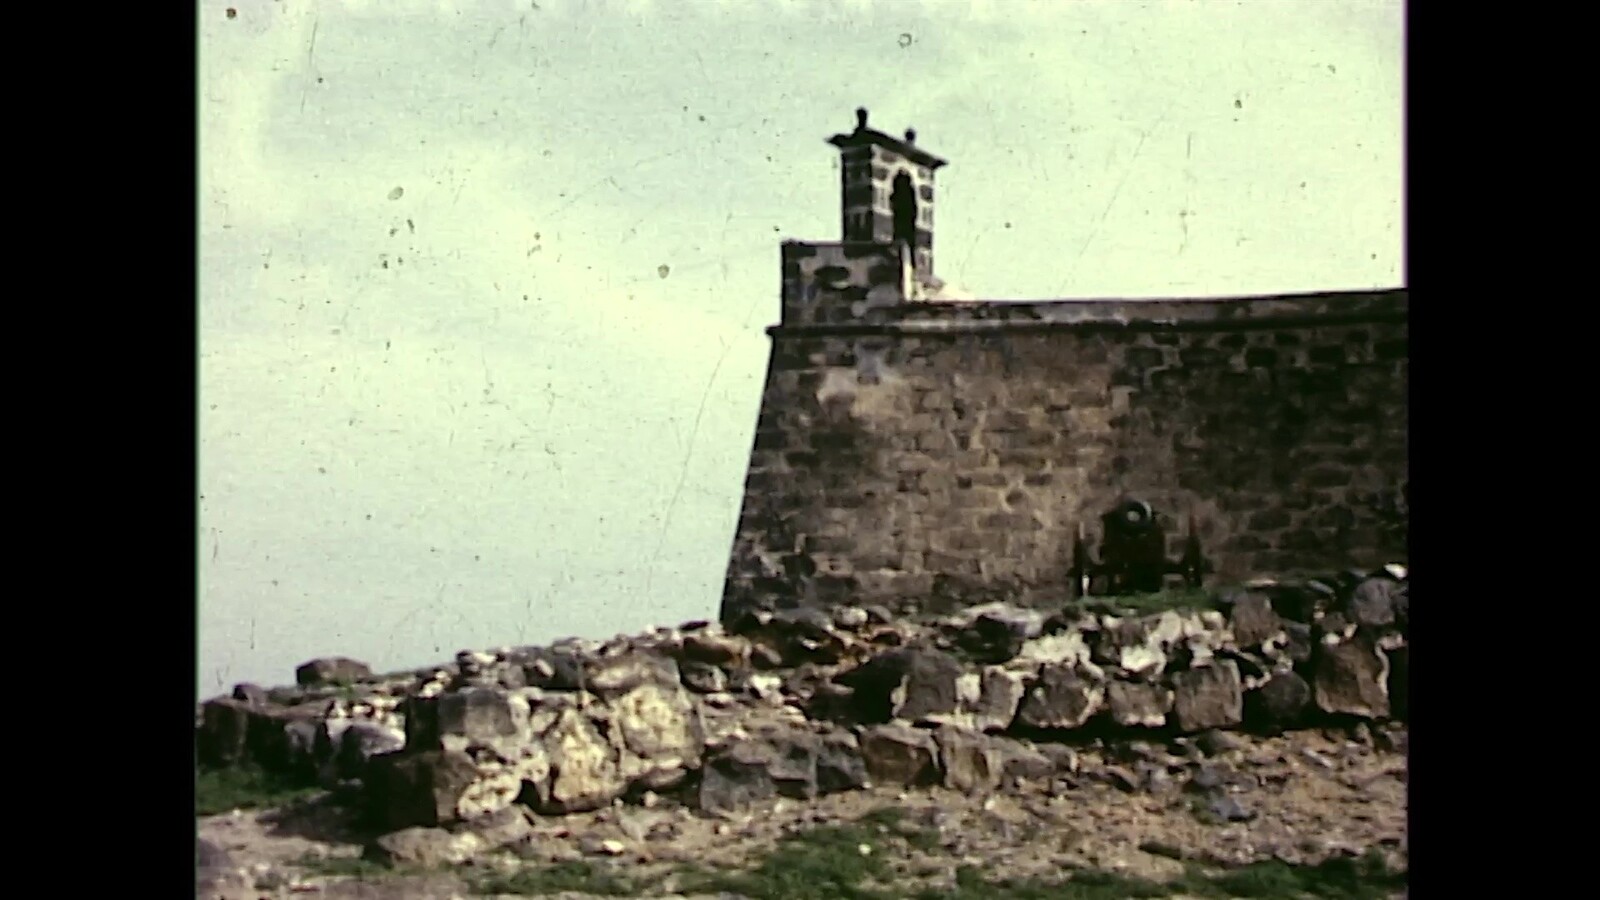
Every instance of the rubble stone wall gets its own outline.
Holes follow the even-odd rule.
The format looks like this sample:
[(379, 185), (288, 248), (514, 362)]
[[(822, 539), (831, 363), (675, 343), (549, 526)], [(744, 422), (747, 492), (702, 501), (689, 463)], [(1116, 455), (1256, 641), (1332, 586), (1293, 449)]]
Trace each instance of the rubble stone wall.
[(267, 691), (248, 685), (202, 704), (196, 735), (200, 761), (213, 766), (250, 761), (270, 769), (364, 790), (375, 825), (386, 831), (497, 822), (502, 814), (564, 815), (670, 791), (708, 812), (740, 808), (779, 796), (807, 798), (886, 783), (986, 792), (1075, 772), (1072, 741), (1169, 741), (1174, 747), (1233, 729), (1269, 733), (1313, 726), (1381, 727), (1407, 718), (1409, 593), (1403, 572), (1386, 569), (1222, 595), (1203, 607), (1140, 613), (1098, 601), (1046, 612), (1007, 604), (987, 604), (947, 616), (897, 620), (878, 607), (803, 608), (775, 613), (746, 611), (727, 624), (698, 622), (604, 642), (570, 640), (544, 646), (461, 652), (453, 665), (387, 677), (372, 676), (352, 661), (302, 667), (301, 687)]
[[(806, 314), (807, 298), (786, 290), (784, 324), (771, 328), (771, 354), (721, 610), (725, 619), (745, 608), (856, 602), (940, 610), (1000, 598), (1035, 605), (1062, 599), (1075, 527), (1098, 549), (1099, 516), (1128, 495), (1147, 501), (1161, 514), (1175, 556), (1192, 514), (1204, 551), (1223, 579), (1378, 564), (1405, 556), (1407, 456), (1408, 304), (1406, 291), (1224, 300), (876, 305), (862, 302), (847, 321)], [(785, 266), (807, 285), (816, 277), (816, 247), (785, 247)]]

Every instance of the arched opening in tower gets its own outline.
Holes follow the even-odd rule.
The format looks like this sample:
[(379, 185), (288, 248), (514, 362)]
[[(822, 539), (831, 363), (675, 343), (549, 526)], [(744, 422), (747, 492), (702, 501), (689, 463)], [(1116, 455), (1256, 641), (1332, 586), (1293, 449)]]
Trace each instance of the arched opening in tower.
[(917, 216), (917, 202), (915, 190), (909, 175), (901, 171), (894, 180), (891, 196), (891, 205), (893, 216), (893, 237), (896, 242), (903, 241), (914, 248)]

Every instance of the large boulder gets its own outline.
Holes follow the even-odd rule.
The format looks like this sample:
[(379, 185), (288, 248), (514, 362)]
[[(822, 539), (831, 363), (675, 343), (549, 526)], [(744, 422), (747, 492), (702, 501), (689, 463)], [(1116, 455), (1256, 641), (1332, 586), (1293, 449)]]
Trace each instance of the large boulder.
[(438, 735), (457, 735), (473, 740), (521, 736), (528, 727), (530, 715), (529, 703), (524, 696), (502, 688), (476, 686), (440, 695), (435, 702)]
[(1242, 722), (1242, 687), (1238, 667), (1232, 660), (1222, 660), (1209, 665), (1175, 673), (1171, 677), (1174, 694), (1173, 716), (1180, 731), (1192, 732), (1231, 727)]
[(1245, 722), (1254, 728), (1270, 733), (1280, 732), (1299, 723), (1311, 702), (1312, 692), (1307, 681), (1296, 672), (1276, 672), (1260, 687), (1245, 694), (1244, 699)]
[(378, 756), (403, 750), (405, 743), (404, 731), (378, 722), (359, 720), (350, 723), (341, 735), (334, 759), (335, 769), (340, 779), (362, 779), (371, 760)]
[(860, 666), (840, 674), (833, 680), (838, 684), (851, 689), (855, 717), (862, 723), (885, 723), (895, 719), (916, 722), (933, 716), (957, 713), (961, 700), (960, 681), (966, 670), (959, 660), (944, 651), (912, 645), (878, 654)]
[(624, 795), (629, 785), (619, 765), (617, 748), (610, 743), (589, 718), (576, 709), (566, 709), (561, 712), (557, 721), (543, 737), (543, 743), (549, 755), (551, 776), (548, 792), (541, 799), (541, 812), (561, 814), (597, 809)]
[(858, 739), (867, 772), (874, 782), (914, 786), (924, 786), (936, 783), (940, 777), (939, 749), (932, 736), (926, 731), (896, 723), (870, 726), (860, 732)]
[(844, 732), (821, 734), (795, 729), (780, 729), (740, 738), (709, 755), (702, 770), (698, 796), (701, 809), (724, 813), (780, 796), (809, 800), (827, 793), (863, 788), (869, 781), (856, 738)]
[(585, 678), (582, 660), (579, 653), (569, 647), (526, 647), (513, 650), (509, 659), (523, 668), (525, 685), (547, 690), (562, 691), (576, 691), (582, 689)]
[(609, 712), (613, 739), (621, 741), (621, 775), (632, 785), (652, 789), (663, 789), (677, 784), (693, 769), (700, 767), (705, 741), (698, 706), (680, 685), (647, 682), (620, 696), (611, 705)]
[(1376, 628), (1394, 624), (1396, 620), (1396, 596), (1402, 592), (1402, 585), (1390, 577), (1364, 579), (1352, 589), (1346, 608), (1347, 615), (1359, 625)]
[(615, 656), (588, 660), (584, 664), (584, 690), (608, 700), (630, 692), (643, 685), (677, 686), (682, 683), (676, 662), (668, 657), (648, 651), (635, 651)]
[(1235, 598), (1229, 613), (1229, 623), (1236, 645), (1243, 650), (1259, 647), (1268, 642), (1280, 639), (1286, 640), (1283, 621), (1273, 608), (1269, 597), (1259, 592), (1248, 592)]
[(720, 667), (741, 667), (748, 665), (751, 653), (751, 644), (748, 638), (724, 633), (719, 626), (713, 625), (701, 630), (693, 631), (682, 636), (680, 647), (681, 661), (690, 661)]
[(461, 751), (432, 750), (418, 753), (400, 752), (376, 756), (370, 761), (364, 788), (373, 824), (381, 830), (390, 831), (416, 826), (432, 827), (461, 820), (459, 804), (480, 777), (477, 767), (472, 757)]
[(201, 723), (196, 735), (198, 757), (201, 763), (208, 766), (227, 766), (244, 759), (247, 751), (247, 739), (252, 703), (230, 698), (217, 698), (205, 702), (201, 708)]
[(1037, 682), (1029, 689), (1018, 711), (1017, 723), (1026, 727), (1044, 729), (1070, 729), (1082, 726), (1101, 708), (1105, 695), (1105, 686), (1098, 681), (1079, 672), (1078, 668), (1060, 665), (1046, 665), (1041, 668)]
[(314, 768), (313, 753), (317, 729), (325, 714), (325, 707), (317, 702), (291, 707), (251, 707), (248, 711), (246, 750), (248, 758), (271, 771), (309, 775)]
[(1163, 685), (1141, 681), (1111, 680), (1106, 687), (1107, 710), (1112, 720), (1121, 726), (1158, 728), (1164, 725), (1174, 702), (1173, 691)]
[(352, 682), (370, 677), (373, 673), (367, 664), (347, 657), (327, 657), (312, 660), (302, 664), (296, 668), (296, 683), (302, 686), (317, 686)]
[(1388, 688), (1389, 662), (1372, 637), (1364, 633), (1358, 633), (1347, 639), (1335, 642), (1330, 635), (1317, 649), (1313, 686), (1316, 705), (1324, 712), (1374, 719), (1387, 717), (1390, 712)]
[(939, 760), (945, 787), (968, 793), (981, 793), (991, 791), (999, 787), (1005, 774), (1008, 756), (1005, 740), (958, 727), (945, 726), (937, 729), (934, 734), (939, 753)]

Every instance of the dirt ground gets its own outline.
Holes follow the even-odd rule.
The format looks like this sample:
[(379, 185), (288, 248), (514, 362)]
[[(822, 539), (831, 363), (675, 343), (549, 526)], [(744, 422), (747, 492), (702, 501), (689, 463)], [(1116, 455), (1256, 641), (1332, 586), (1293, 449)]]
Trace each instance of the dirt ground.
[[(1007, 877), (1048, 876), (1067, 867), (1091, 868), (1162, 880), (1177, 876), (1187, 859), (1218, 867), (1274, 858), (1296, 865), (1377, 849), (1402, 869), (1406, 858), (1407, 768), (1402, 744), (1313, 731), (1266, 739), (1239, 739), (1202, 759), (1176, 757), (1157, 747), (1134, 755), (1081, 750), (1077, 775), (1049, 784), (1025, 785), (1011, 793), (970, 796), (939, 788), (910, 790), (882, 787), (805, 801), (781, 800), (736, 816), (711, 816), (666, 796), (650, 807), (618, 805), (595, 812), (537, 819), (530, 838), (451, 870), (426, 874), (332, 875), (329, 868), (359, 857), (372, 835), (360, 833), (351, 807), (328, 798), (281, 810), (239, 811), (198, 820), (198, 837), (226, 854), (225, 860), (202, 863), (200, 897), (210, 900), (305, 897), (375, 900), (445, 900), (472, 897), (466, 874), (589, 859), (647, 879), (686, 863), (721, 866), (757, 861), (781, 836), (813, 826), (849, 822), (877, 809), (898, 808), (900, 822), (877, 826), (887, 835), (917, 833), (921, 840), (894, 842), (894, 868), (909, 884), (938, 886), (952, 882), (958, 866), (973, 865)], [(593, 895), (571, 892), (546, 895), (575, 900)], [(657, 897), (677, 897), (666, 879)]]

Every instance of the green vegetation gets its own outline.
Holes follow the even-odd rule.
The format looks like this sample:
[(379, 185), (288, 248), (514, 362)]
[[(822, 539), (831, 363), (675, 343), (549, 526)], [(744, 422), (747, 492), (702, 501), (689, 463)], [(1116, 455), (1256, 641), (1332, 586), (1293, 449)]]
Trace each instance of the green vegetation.
[(196, 775), (196, 815), (201, 816), (215, 815), (237, 809), (262, 808), (283, 806), (306, 799), (321, 792), (319, 788), (291, 778), (266, 771), (251, 763), (222, 768), (198, 767)]
[(310, 874), (328, 877), (349, 878), (361, 881), (368, 881), (395, 875), (397, 870), (378, 862), (360, 857), (326, 857), (322, 858), (307, 856), (297, 861), (296, 865), (305, 870)]
[(638, 884), (605, 866), (585, 861), (570, 861), (537, 868), (526, 868), (509, 875), (487, 875), (473, 881), (472, 886), (476, 893), (489, 895), (500, 894), (539, 896), (564, 892), (578, 892), (607, 896), (636, 896), (645, 885)]
[(893, 880), (893, 874), (882, 850), (879, 827), (854, 822), (848, 825), (819, 827), (782, 839), (769, 855), (753, 868), (745, 871), (715, 873), (679, 888), (683, 893), (727, 892), (758, 900), (887, 900), (891, 895), (872, 886)]
[(1153, 593), (1112, 596), (1091, 596), (1082, 601), (1087, 609), (1102, 608), (1124, 614), (1148, 615), (1170, 610), (1200, 610), (1216, 608), (1215, 598), (1218, 594), (1217, 589), (1180, 587), (1167, 589)]
[(1374, 852), (1358, 859), (1334, 858), (1316, 866), (1294, 867), (1280, 861), (1274, 860), (1211, 876), (1207, 880), (1210, 892), (1198, 896), (1237, 898), (1270, 898), (1305, 896), (1335, 900), (1367, 900), (1387, 897), (1404, 888), (1407, 882), (1406, 874), (1389, 871), (1381, 857)]

